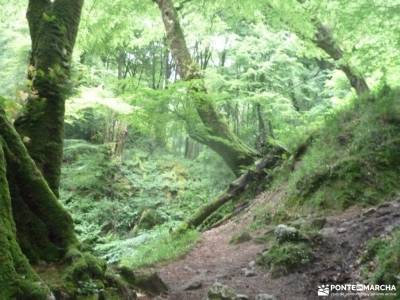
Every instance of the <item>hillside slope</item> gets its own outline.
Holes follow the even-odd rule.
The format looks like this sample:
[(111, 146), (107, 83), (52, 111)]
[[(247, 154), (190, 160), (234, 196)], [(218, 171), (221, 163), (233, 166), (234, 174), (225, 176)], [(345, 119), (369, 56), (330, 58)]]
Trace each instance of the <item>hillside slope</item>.
[[(166, 299), (203, 299), (215, 281), (232, 288), (232, 296), (223, 299), (265, 299), (255, 297), (260, 294), (269, 294), (278, 299), (316, 299), (318, 285), (336, 283), (399, 284), (400, 260), (400, 240), (399, 236), (400, 218), (400, 168), (400, 92), (383, 87), (380, 91), (366, 99), (356, 100), (326, 120), (326, 125), (315, 132), (302, 147), (303, 151), (274, 172), (275, 182), (267, 191), (258, 196), (247, 211), (221, 226), (205, 232), (197, 246), (184, 258), (161, 268), (160, 275), (172, 289)], [(238, 298), (239, 293), (248, 297)]]

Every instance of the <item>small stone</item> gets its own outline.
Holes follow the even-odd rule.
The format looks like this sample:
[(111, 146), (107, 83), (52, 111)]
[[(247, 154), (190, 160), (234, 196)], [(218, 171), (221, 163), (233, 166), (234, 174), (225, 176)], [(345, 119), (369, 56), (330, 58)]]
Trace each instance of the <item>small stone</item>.
[(390, 233), (394, 230), (395, 226), (393, 225), (389, 225), (385, 227), (384, 230), (386, 233)]
[(252, 260), (254, 261), (250, 261), (249, 265), (248, 263), (249, 268), (254, 269), (256, 266), (256, 261)]
[(249, 232), (244, 231), (237, 235), (234, 235), (231, 240), (230, 243), (233, 244), (240, 244), (252, 240), (252, 237)]
[(256, 294), (255, 300), (276, 300), (276, 297), (272, 295), (268, 294), (258, 294), (257, 296)]
[(255, 271), (251, 269), (245, 269), (244, 271), (245, 277), (253, 277), (257, 275)]
[(323, 236), (326, 236), (327, 237), (335, 235), (335, 229), (332, 227), (329, 227), (321, 229), (319, 233)]
[(299, 239), (299, 232), (295, 227), (291, 227), (284, 224), (279, 224), (281, 225), (276, 226), (274, 232), (274, 234), (278, 242), (295, 241)]
[(189, 272), (194, 272), (196, 271), (191, 268), (192, 267), (187, 266), (184, 266), (184, 270), (188, 271)]
[(390, 209), (387, 209), (383, 210), (378, 210), (377, 213), (378, 216), (385, 216), (391, 213), (392, 211)]
[(391, 206), (391, 203), (389, 202), (385, 202), (383, 203), (378, 206), (378, 209), (386, 208)]
[(347, 231), (347, 229), (342, 227), (340, 228), (338, 228), (337, 231), (339, 233), (343, 233)]
[(213, 285), (209, 290), (207, 296), (208, 294), (208, 300), (236, 300), (236, 295), (235, 291), (231, 288), (227, 286), (217, 282), (213, 284)]
[(363, 212), (363, 216), (367, 217), (373, 215), (376, 211), (376, 209), (374, 208), (371, 208), (367, 209), (367, 210)]
[(237, 296), (236, 294), (236, 299), (234, 300), (249, 300), (249, 297), (246, 295), (242, 294), (238, 294)]
[(182, 289), (186, 291), (199, 289), (200, 288), (202, 287), (202, 282), (200, 280), (196, 279), (194, 280), (193, 280), (187, 283)]
[(318, 229), (322, 229), (325, 225), (327, 223), (327, 219), (325, 218), (316, 218), (311, 221), (311, 226), (316, 228)]

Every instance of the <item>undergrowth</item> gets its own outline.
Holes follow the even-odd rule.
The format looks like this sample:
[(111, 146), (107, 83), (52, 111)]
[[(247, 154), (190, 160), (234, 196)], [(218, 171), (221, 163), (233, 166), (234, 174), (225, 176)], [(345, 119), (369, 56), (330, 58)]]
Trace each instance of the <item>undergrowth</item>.
[(193, 246), (200, 236), (199, 232), (192, 230), (188, 230), (178, 233), (173, 233), (161, 229), (153, 238), (139, 245), (128, 255), (124, 256), (121, 262), (122, 265), (130, 267), (134, 269), (142, 267), (151, 266), (157, 263), (165, 262), (173, 260), (188, 252)]
[(343, 209), (356, 204), (364, 206), (369, 205), (374, 205), (395, 194), (400, 188), (398, 177), (400, 166), (400, 91), (383, 88), (380, 92), (368, 99), (356, 99), (347, 107), (330, 116), (326, 121), (325, 126), (313, 134), (312, 142), (308, 147), (306, 153), (297, 164), (293, 173), (288, 167), (281, 172), (280, 178), (288, 177), (288, 206), (306, 206), (318, 209)]
[[(117, 263), (121, 261), (134, 266), (147, 265), (174, 258), (182, 254), (195, 243), (197, 233), (192, 231), (185, 232), (182, 236), (170, 236), (188, 216), (218, 194), (233, 177), (226, 168), (219, 165), (223, 163), (210, 154), (202, 155), (195, 160), (182, 159), (167, 153), (159, 153), (151, 155), (139, 149), (126, 149), (122, 158), (112, 158), (109, 145), (95, 145), (82, 140), (66, 140), (61, 194), (61, 199), (73, 216), (76, 230), (81, 241), (90, 249), (94, 249), (95, 253), (110, 263)], [(210, 165), (214, 171), (209, 173)]]
[(400, 284), (400, 230), (398, 229), (390, 235), (386, 237), (373, 239), (368, 242), (365, 251), (361, 257), (362, 271), (363, 277), (371, 283), (391, 285), (395, 285), (397, 288), (397, 293), (394, 299), (398, 299), (400, 296), (400, 291), (398, 288)]

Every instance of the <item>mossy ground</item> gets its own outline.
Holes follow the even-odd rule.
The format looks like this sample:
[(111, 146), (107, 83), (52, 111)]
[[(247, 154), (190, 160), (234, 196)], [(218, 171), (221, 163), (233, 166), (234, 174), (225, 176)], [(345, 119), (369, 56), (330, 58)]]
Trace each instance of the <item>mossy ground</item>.
[(400, 169), (400, 91), (385, 87), (367, 99), (356, 99), (346, 107), (328, 117), (323, 127), (314, 132), (312, 141), (308, 146), (304, 156), (295, 163), (289, 162), (276, 172), (276, 186), (288, 181), (287, 192), (285, 200), (286, 207), (295, 207), (303, 209), (307, 207), (317, 211), (326, 210), (342, 210), (354, 205), (366, 206), (378, 204), (396, 193), (400, 188), (398, 177)]
[[(268, 233), (256, 240), (267, 244), (268, 248), (258, 259), (258, 263), (268, 268), (273, 276), (281, 276), (301, 269), (312, 261), (314, 252), (318, 247), (314, 248), (314, 241), (318, 241), (320, 237), (319, 231), (326, 221), (325, 216), (337, 213), (350, 207), (364, 207), (378, 204), (394, 197), (400, 190), (398, 176), (400, 169), (400, 91), (385, 87), (366, 99), (356, 99), (346, 107), (327, 118), (325, 125), (313, 133), (312, 142), (308, 144), (303, 156), (295, 161), (287, 160), (273, 175), (275, 179), (269, 193), (264, 196), (253, 216), (253, 220), (248, 230), (263, 230)], [(367, 272), (371, 282), (399, 283), (399, 234), (398, 232), (389, 240), (376, 240), (371, 242), (367, 251), (368, 259), (374, 267)], [(272, 234), (274, 227), (279, 224), (286, 224), (298, 228), (305, 240), (278, 243)]]
[(299, 268), (308, 264), (312, 259), (312, 252), (311, 248), (309, 244), (305, 242), (293, 243), (295, 242), (287, 242), (280, 244), (273, 244), (271, 248), (260, 256), (258, 260), (258, 263), (265, 266), (269, 268), (273, 277), (278, 277), (289, 273)]
[(115, 272), (108, 271), (105, 262), (87, 253), (79, 253), (79, 255), (72, 254), (61, 263), (57, 263), (43, 264), (35, 266), (35, 270), (43, 281), (47, 284), (56, 297), (61, 297), (66, 295), (75, 299), (98, 299), (99, 296), (102, 299), (132, 299), (128, 297), (133, 292), (131, 287)]
[(295, 271), (308, 264), (313, 260), (313, 242), (317, 236), (317, 226), (311, 222), (303, 222), (303, 220), (297, 224), (290, 224), (299, 228), (296, 231), (297, 234), (292, 236), (288, 239), (280, 239), (275, 235), (273, 230), (269, 230), (263, 237), (259, 238), (260, 242), (268, 244), (268, 249), (261, 254), (257, 259), (257, 263), (262, 266), (267, 267), (270, 271), (272, 276), (275, 277), (283, 276)]
[(400, 289), (398, 288), (400, 284), (400, 230), (398, 229), (390, 235), (383, 238), (378, 238), (370, 240), (367, 244), (365, 251), (361, 257), (362, 271), (363, 277), (371, 283), (382, 284), (394, 284), (397, 288), (397, 293), (395, 299), (399, 299), (400, 295)]

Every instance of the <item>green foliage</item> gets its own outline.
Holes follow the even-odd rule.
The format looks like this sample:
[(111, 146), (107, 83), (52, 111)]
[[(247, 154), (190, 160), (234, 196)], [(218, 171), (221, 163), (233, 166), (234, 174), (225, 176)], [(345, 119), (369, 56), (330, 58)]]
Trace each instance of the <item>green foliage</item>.
[[(288, 181), (288, 201), (279, 207), (264, 207), (256, 214), (252, 229), (288, 221), (294, 215), (287, 208), (293, 204), (317, 209), (344, 208), (355, 204), (368, 205), (377, 203), (399, 190), (400, 108), (398, 91), (381, 86), (383, 82), (393, 87), (399, 84), (399, 1), (291, 0), (287, 1), (267, 0), (175, 1), (193, 60), (201, 67), (208, 93), (207, 99), (227, 122), (234, 133), (249, 145), (267, 153), (266, 141), (279, 145), (293, 153), (309, 135), (314, 139), (292, 173), (292, 160), (275, 174), (275, 185)], [(175, 258), (188, 250), (198, 238), (198, 233), (182, 227), (182, 222), (201, 206), (215, 198), (234, 177), (219, 157), (187, 137), (188, 132), (198, 130), (200, 121), (192, 100), (205, 95), (198, 93), (188, 94), (190, 83), (179, 82), (176, 62), (172, 59), (157, 6), (151, 1), (124, 1), (87, 0), (85, 4), (72, 68), (74, 96), (66, 102), (64, 163), (62, 174), (61, 200), (72, 214), (80, 241), (110, 262), (140, 267)], [(24, 19), (25, 1), (0, 1), (0, 56), (1, 66), (0, 103), (12, 117), (16, 115), (33, 81), (25, 80), (28, 61), (29, 33)], [(317, 49), (313, 42), (316, 28), (316, 19), (331, 27), (334, 38), (345, 52), (342, 61), (356, 67), (376, 91), (370, 98), (355, 100), (346, 76), (328, 56)], [(263, 256), (263, 262), (270, 267), (287, 271), (300, 266), (310, 259), (309, 245), (302, 243), (275, 245)], [(370, 249), (369, 255), (380, 262), (376, 279), (391, 273), (389, 262), (396, 265), (392, 259), (384, 260), (382, 252), (389, 258), (397, 248), (394, 241), (390, 247), (379, 243)], [(207, 227), (232, 212), (235, 205), (229, 204), (219, 210), (205, 222)], [(60, 65), (49, 69), (50, 84), (60, 75)], [(98, 290), (102, 286), (89, 280), (82, 293)], [(31, 76), (36, 75), (39, 81), (43, 71), (29, 68)], [(54, 15), (43, 14), (47, 22), (54, 22)], [(81, 260), (85, 271), (93, 265)], [(116, 153), (117, 144), (124, 145), (120, 153)], [(73, 273), (79, 275), (79, 264)]]
[[(392, 284), (397, 286), (400, 282), (399, 276), (400, 264), (400, 231), (396, 230), (390, 235), (386, 237), (373, 239), (368, 242), (361, 258), (361, 263), (363, 266), (363, 276), (371, 282), (378, 284)], [(397, 297), (400, 297), (399, 291), (397, 291)]]
[[(111, 158), (107, 145), (96, 145), (80, 140), (66, 140), (65, 149), (61, 198), (64, 203), (73, 215), (76, 231), (83, 242), (94, 247), (96, 252), (110, 262), (117, 262), (127, 256), (135, 258), (134, 248), (144, 243), (154, 243), (162, 236), (178, 227), (180, 221), (184, 220), (195, 210), (217, 195), (229, 181), (231, 177), (228, 170), (217, 166), (222, 166), (222, 161), (215, 162), (215, 155), (209, 156), (202, 155), (195, 161), (180, 159), (164, 153), (152, 156), (138, 149), (126, 151), (123, 160)], [(208, 166), (217, 164), (213, 173), (207, 173)], [(151, 212), (151, 222), (145, 216)], [(184, 242), (189, 240), (184, 240), (180, 247), (185, 248)], [(219, 178), (226, 178), (222, 182)]]
[(121, 262), (121, 264), (133, 268), (137, 268), (149, 266), (162, 262), (170, 261), (179, 257), (189, 251), (193, 246), (199, 237), (199, 233), (193, 230), (189, 230), (176, 234), (170, 232), (170, 230), (160, 229), (151, 239), (137, 246), (131, 254), (126, 256)]
[[(24, 13), (25, 4), (21, 1), (16, 1), (12, 3), (1, 3), (0, 22), (0, 59), (1, 63), (0, 74), (2, 81), (0, 84), (0, 95), (9, 98), (13, 100), (18, 99), (21, 103), (25, 96), (24, 96), (23, 92), (26, 88), (24, 87), (29, 53), (29, 38), (27, 25), (24, 21)], [(13, 19), (9, 17), (13, 15)]]
[(399, 186), (397, 178), (399, 162), (398, 154), (400, 121), (398, 117), (399, 109), (399, 91), (384, 88), (378, 93), (366, 104), (356, 100), (350, 105), (328, 118), (325, 126), (319, 131), (313, 134), (314, 140), (295, 172), (289, 176), (290, 192), (289, 196), (291, 204), (295, 203), (299, 205), (307, 204), (314, 207), (325, 208), (346, 208), (354, 204), (369, 205), (378, 203), (398, 190)]

